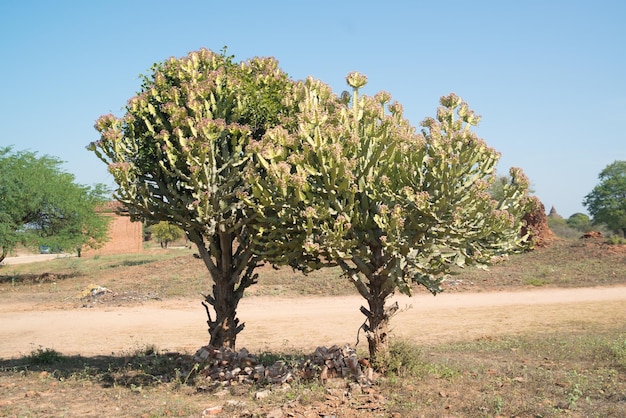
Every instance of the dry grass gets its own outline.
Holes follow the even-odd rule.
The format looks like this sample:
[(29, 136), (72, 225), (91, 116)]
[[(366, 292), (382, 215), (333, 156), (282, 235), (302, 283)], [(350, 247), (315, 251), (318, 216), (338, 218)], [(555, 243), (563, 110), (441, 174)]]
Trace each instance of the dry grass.
[(509, 259), (498, 264), (486, 271), (473, 268), (457, 269), (450, 277), (450, 285), (446, 286), (446, 291), (469, 290), (483, 291), (488, 290), (501, 290), (511, 288), (549, 286), (550, 287), (592, 287), (626, 283), (626, 245), (610, 245), (601, 240), (594, 239), (586, 240), (581, 239), (569, 240), (559, 239), (546, 248), (540, 248), (528, 253), (511, 255)]
[[(208, 273), (202, 261), (193, 257), (193, 251), (188, 249), (152, 249), (142, 253), (123, 256), (106, 256), (91, 258), (63, 258), (41, 263), (0, 266), (0, 301), (5, 297), (29, 300), (45, 299), (51, 303), (73, 303), (73, 297), (89, 286), (95, 284), (105, 287), (120, 295), (126, 295), (128, 301), (144, 298), (197, 297), (209, 291), (211, 283)], [(488, 271), (472, 268), (455, 270), (445, 283), (443, 288), (448, 292), (497, 290), (544, 286), (559, 287), (591, 287), (626, 283), (626, 246), (608, 245), (598, 240), (559, 240), (547, 248), (541, 248), (529, 253), (512, 255), (508, 260), (491, 267)], [(259, 295), (293, 297), (304, 295), (337, 295), (356, 294), (355, 290), (336, 268), (323, 269), (305, 276), (287, 267), (275, 269), (270, 266), (264, 266), (258, 270), (260, 282), (247, 290), (247, 295)], [(120, 296), (118, 302), (124, 302)]]

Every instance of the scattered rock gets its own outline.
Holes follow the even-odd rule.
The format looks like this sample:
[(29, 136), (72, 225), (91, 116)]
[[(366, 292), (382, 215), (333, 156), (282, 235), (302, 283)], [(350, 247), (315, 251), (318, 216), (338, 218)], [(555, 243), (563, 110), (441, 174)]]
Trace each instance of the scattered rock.
[(360, 395), (362, 392), (362, 388), (360, 384), (355, 382), (351, 382), (349, 385), (349, 393), (353, 395)]
[(269, 390), (263, 390), (255, 393), (254, 398), (257, 400), (259, 400), (267, 398), (271, 393), (271, 391)]
[(277, 408), (267, 413), (266, 417), (269, 418), (283, 418), (285, 415), (282, 410), (283, 409)]
[(208, 417), (212, 415), (214, 415), (221, 414), (224, 409), (223, 407), (218, 405), (219, 406), (211, 406), (202, 411), (202, 416), (204, 417)]
[(207, 408), (203, 410), (202, 415), (202, 417), (217, 415), (224, 411), (222, 406), (213, 406)]

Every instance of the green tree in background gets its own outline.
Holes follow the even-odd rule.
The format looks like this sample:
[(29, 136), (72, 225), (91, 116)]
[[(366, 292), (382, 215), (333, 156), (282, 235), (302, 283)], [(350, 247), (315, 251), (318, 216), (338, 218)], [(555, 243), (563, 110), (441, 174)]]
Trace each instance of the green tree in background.
[(13, 152), (11, 147), (0, 148), (0, 262), (19, 244), (32, 249), (45, 246), (69, 252), (79, 251), (83, 247), (99, 248), (107, 239), (109, 217), (97, 215), (96, 209), (108, 199), (108, 192), (103, 185), (97, 185), (92, 188), (74, 183), (74, 175), (64, 172), (61, 168), (62, 161), (50, 156), (39, 156), (34, 152), (25, 151)]
[(567, 225), (571, 228), (578, 230), (578, 231), (587, 232), (592, 229), (592, 226), (590, 218), (588, 215), (581, 213), (575, 213), (570, 216), (566, 221)]
[(510, 176), (506, 175), (498, 175), (495, 173), (490, 187), (489, 192), (492, 198), (498, 201), (499, 200), (505, 197), (505, 187), (511, 180)]
[(95, 124), (102, 138), (88, 147), (108, 166), (117, 184), (115, 196), (128, 210), (132, 219), (154, 224), (164, 221), (181, 228), (196, 247), (213, 280), (212, 291), (206, 295), (204, 303), (207, 313), (211, 346), (235, 348), (237, 334), (243, 329), (236, 314), (238, 304), (246, 288), (256, 283), (255, 269), (261, 261), (252, 250), (248, 225), (255, 221), (241, 199), (250, 191), (241, 174), (249, 160), (245, 150), (250, 139), (261, 137), (268, 128), (279, 123), (288, 124), (285, 118), (296, 109), (295, 104), (283, 104), (283, 97), (289, 97), (292, 83), (273, 58), (256, 58), (236, 64), (224, 51), (220, 54), (202, 48), (179, 59), (173, 58), (153, 66), (151, 74), (145, 77), (139, 94), (129, 100), (123, 118), (105, 114)]
[(605, 224), (607, 228), (623, 237), (626, 237), (626, 161), (615, 161), (607, 166), (600, 172), (599, 177), (600, 183), (583, 199), (583, 204), (588, 210), (592, 218), (593, 224)]
[(502, 183), (500, 201), (492, 199), (489, 192), (499, 154), (471, 131), (479, 119), (460, 98), (452, 94), (442, 98), (436, 117), (424, 119), (421, 134), (404, 118), (401, 105), (390, 102), (390, 95), (383, 92), (374, 97), (360, 96), (360, 88), (367, 83), (364, 75), (353, 73), (346, 78), (354, 93), (339, 98), (323, 83), (310, 79), (298, 86), (296, 94), (301, 109), (296, 130), (278, 128), (268, 131), (262, 140), (249, 146), (258, 166), (247, 173), (254, 190), (250, 208), (257, 211), (256, 238), (265, 258), (306, 271), (331, 263), (339, 265), (367, 303), (361, 310), (367, 319), (363, 327), (366, 334), (371, 358), (380, 364), (388, 354), (388, 322), (399, 306), (387, 306), (386, 300), (397, 291), (410, 295), (414, 285), (423, 285), (434, 294), (441, 291), (442, 276), (453, 265), (488, 264), (492, 256), (518, 250), (523, 243), (520, 234), (523, 216), (535, 202), (527, 194), (528, 182), (520, 169), (511, 169), (510, 181)]
[(168, 247), (169, 243), (180, 239), (184, 236), (184, 232), (181, 228), (166, 221), (162, 221), (150, 227), (150, 231), (152, 232), (152, 236), (160, 243), (161, 247), (166, 248)]

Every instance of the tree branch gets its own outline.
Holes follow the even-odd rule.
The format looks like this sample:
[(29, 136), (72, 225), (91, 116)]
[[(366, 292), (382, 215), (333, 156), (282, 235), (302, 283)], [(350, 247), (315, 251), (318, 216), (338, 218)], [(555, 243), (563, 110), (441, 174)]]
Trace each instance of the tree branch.
[(340, 267), (341, 267), (348, 277), (353, 283), (362, 297), (363, 297), (369, 301), (371, 297), (369, 290), (365, 284), (358, 276), (358, 271), (350, 267), (344, 260), (340, 259), (336, 261)]
[(202, 237), (197, 231), (188, 231), (187, 233), (190, 241), (195, 244), (199, 252), (201, 258), (205, 264), (210, 273), (213, 278), (217, 278), (220, 277), (220, 272), (211, 257), (211, 254), (207, 250)]

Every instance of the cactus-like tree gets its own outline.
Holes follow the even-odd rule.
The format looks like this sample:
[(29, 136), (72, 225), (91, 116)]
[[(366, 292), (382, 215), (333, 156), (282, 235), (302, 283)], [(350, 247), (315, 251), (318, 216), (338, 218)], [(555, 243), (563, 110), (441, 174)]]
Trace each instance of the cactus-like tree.
[(288, 95), (293, 83), (272, 58), (256, 58), (240, 63), (233, 62), (232, 57), (202, 49), (179, 59), (173, 58), (154, 65), (149, 76), (144, 76), (140, 92), (128, 101), (125, 115), (119, 118), (109, 114), (99, 118), (95, 126), (102, 138), (88, 146), (108, 167), (117, 185), (115, 196), (127, 209), (131, 218), (151, 224), (167, 222), (184, 230), (189, 240), (194, 243), (214, 282), (203, 303), (207, 311), (211, 347), (234, 347), (237, 335), (243, 328), (236, 315), (237, 306), (246, 289), (256, 282), (255, 270), (260, 261), (250, 247), (249, 224), (253, 219), (241, 200), (249, 190), (241, 174), (249, 159), (244, 149), (251, 138), (260, 138), (270, 126), (282, 122), (290, 107), (282, 104), (283, 96)]
[(371, 97), (360, 95), (359, 89), (367, 83), (364, 75), (352, 72), (346, 79), (353, 91), (338, 97), (324, 84), (311, 78), (300, 84), (296, 92), (296, 100), (300, 105), (297, 129), (273, 128), (261, 140), (248, 146), (258, 167), (247, 175), (253, 187), (254, 204), (261, 222), (255, 227), (255, 238), (264, 257), (305, 271), (334, 263), (339, 265), (368, 304), (360, 309), (367, 316), (363, 328), (367, 337), (371, 359), (382, 365), (388, 352), (388, 322), (399, 306), (385, 303), (397, 291), (410, 295), (415, 285), (422, 285), (435, 295), (441, 291), (442, 276), (452, 265), (487, 264), (494, 255), (508, 253), (519, 248), (523, 240), (520, 234), (523, 216), (534, 202), (527, 194), (528, 182), (520, 169), (511, 169), (509, 182), (503, 185), (499, 201), (494, 200), (489, 192), (499, 154), (471, 131), (480, 118), (455, 94), (442, 97), (436, 118), (424, 119), (420, 133), (404, 118), (399, 103), (390, 103), (390, 94), (383, 92)]

